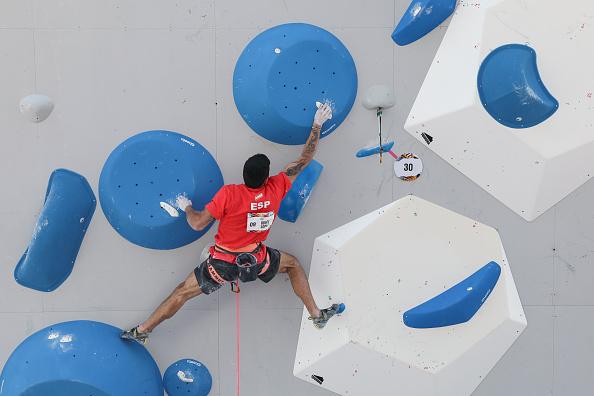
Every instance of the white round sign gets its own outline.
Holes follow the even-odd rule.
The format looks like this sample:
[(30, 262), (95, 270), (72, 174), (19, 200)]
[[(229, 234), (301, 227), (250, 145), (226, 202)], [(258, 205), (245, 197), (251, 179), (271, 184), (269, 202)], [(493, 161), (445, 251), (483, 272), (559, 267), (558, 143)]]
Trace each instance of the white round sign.
[(397, 177), (403, 180), (410, 181), (417, 179), (421, 174), (423, 170), (423, 165), (422, 160), (415, 155), (411, 153), (401, 154), (394, 163), (394, 171)]

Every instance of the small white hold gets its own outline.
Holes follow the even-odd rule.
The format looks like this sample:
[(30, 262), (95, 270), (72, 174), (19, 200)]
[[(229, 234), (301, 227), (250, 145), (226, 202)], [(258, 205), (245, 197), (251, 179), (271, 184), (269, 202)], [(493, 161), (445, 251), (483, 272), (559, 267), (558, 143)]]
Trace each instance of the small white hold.
[(86, 220), (85, 219), (83, 216), (82, 218), (80, 218), (79, 222), (82, 223)]
[(194, 379), (186, 376), (186, 373), (180, 370), (180, 371), (177, 372), (177, 376), (182, 382), (187, 383), (193, 383), (194, 381)]
[(160, 202), (160, 207), (166, 211), (171, 217), (179, 217), (179, 213), (178, 210), (171, 205), (166, 202)]
[(470, 291), (474, 290), (473, 289), (473, 287), (469, 287), (465, 290)]
[(41, 122), (47, 119), (53, 110), (54, 108), (54, 103), (48, 96), (39, 94), (31, 94), (21, 99), (20, 104), (19, 102), (20, 111), (24, 116), (32, 122), (37, 123)]
[(395, 98), (393, 89), (391, 87), (384, 85), (375, 85), (368, 88), (363, 99), (362, 103), (365, 108), (370, 109), (376, 109), (380, 108), (385, 109), (393, 107), (395, 104)]
[(275, 48), (274, 51), (276, 54), (280, 54), (281, 53), (281, 49), (279, 48)]
[(58, 338), (60, 336), (59, 332), (53, 332), (49, 334), (48, 339), (48, 340), (52, 340)]

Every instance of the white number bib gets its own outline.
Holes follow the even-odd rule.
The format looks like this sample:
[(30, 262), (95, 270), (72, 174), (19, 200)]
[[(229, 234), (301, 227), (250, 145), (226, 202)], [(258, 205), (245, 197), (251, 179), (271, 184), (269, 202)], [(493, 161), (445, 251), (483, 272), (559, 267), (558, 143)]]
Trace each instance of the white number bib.
[(269, 230), (275, 218), (275, 213), (271, 211), (266, 213), (247, 213), (247, 232), (263, 232)]

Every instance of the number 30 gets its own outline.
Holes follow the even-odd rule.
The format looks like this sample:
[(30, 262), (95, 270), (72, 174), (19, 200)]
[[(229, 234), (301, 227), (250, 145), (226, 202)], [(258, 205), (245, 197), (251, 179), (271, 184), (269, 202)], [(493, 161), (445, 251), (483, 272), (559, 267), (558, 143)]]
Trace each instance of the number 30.
[(407, 171), (413, 171), (413, 164), (411, 163), (405, 163), (404, 166), (404, 170)]

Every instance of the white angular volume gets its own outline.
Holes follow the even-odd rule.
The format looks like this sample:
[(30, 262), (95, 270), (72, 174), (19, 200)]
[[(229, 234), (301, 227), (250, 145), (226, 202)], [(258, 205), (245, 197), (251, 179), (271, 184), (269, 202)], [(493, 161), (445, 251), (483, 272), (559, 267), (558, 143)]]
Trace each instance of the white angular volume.
[[(526, 327), (526, 320), (498, 232), (492, 228), (413, 196), (408, 196), (316, 238), (309, 278), (315, 299), (324, 306), (343, 301), (347, 310), (340, 316), (334, 317), (323, 330), (314, 329), (304, 309), (294, 369), (294, 376), (343, 395), (355, 396), (410, 395), (470, 395)], [(470, 321), (458, 325), (429, 329), (415, 329), (404, 326), (403, 313), (439, 294), (475, 272), (491, 260), (501, 265), (501, 274), (488, 299)]]
[[(429, 134), (433, 139), (428, 147), (519, 215), (530, 222), (591, 178), (594, 173), (594, 99), (592, 95), (594, 88), (594, 56), (591, 50), (594, 34), (591, 17), (594, 13), (594, 3), (590, 0), (575, 0), (569, 3), (537, 0), (482, 0), (470, 2), (461, 0), (406, 122), (405, 129), (422, 142), (426, 143), (421, 134)], [(511, 43), (526, 44), (536, 51), (538, 69), (543, 82), (560, 104), (555, 114), (541, 124), (525, 129), (514, 129), (503, 126), (490, 116), (481, 104), (477, 90), (477, 76), (481, 63), (490, 52), (500, 46)]]

